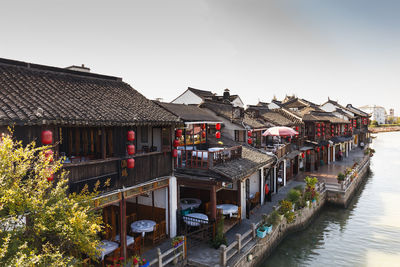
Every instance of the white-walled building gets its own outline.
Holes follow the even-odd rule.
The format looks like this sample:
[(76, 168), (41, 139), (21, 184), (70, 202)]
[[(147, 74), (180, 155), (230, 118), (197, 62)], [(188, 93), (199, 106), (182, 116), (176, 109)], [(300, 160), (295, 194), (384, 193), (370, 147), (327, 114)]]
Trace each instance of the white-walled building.
[(385, 124), (386, 112), (385, 108), (381, 106), (371, 105), (366, 105), (359, 108), (360, 109), (365, 112), (371, 115), (371, 120), (374, 120), (378, 122), (378, 124)]

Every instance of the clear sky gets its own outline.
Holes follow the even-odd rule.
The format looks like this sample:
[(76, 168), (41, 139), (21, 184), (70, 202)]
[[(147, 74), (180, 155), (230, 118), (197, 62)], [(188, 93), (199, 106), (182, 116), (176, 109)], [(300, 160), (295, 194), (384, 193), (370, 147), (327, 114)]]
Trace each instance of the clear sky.
[(222, 94), (224, 88), (229, 88), (232, 93), (239, 94), (246, 104), (255, 104), (258, 100), (269, 101), (275, 94), (279, 100), (287, 94), (294, 94), (317, 103), (323, 103), (329, 96), (343, 104), (352, 103), (356, 106), (375, 104), (400, 111), (400, 1), (334, 0), (278, 0), (274, 1), (262, 0), (181, 0), (106, 1), (98, 0), (72, 0), (0, 1), (0, 57), (60, 67), (81, 64), (90, 67), (93, 72), (122, 77), (127, 82), (150, 99), (160, 97), (169, 102), (189, 86), (212, 91)]

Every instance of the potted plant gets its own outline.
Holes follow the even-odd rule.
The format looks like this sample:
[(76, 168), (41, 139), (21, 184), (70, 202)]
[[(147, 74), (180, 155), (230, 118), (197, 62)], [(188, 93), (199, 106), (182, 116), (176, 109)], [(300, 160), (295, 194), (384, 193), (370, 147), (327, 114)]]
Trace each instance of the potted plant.
[(176, 236), (176, 237), (172, 239), (171, 244), (174, 248), (176, 248), (182, 244), (183, 244), (184, 240), (185, 239), (181, 236)]
[(139, 263), (139, 267), (148, 267), (150, 262), (148, 262), (143, 258), (142, 257)]
[(266, 235), (268, 231), (268, 229), (263, 225), (261, 225), (261, 226), (257, 228), (256, 233), (259, 238), (264, 238)]
[(134, 255), (132, 259), (132, 262), (134, 267), (138, 267), (140, 262), (140, 257), (138, 255)]
[(338, 183), (340, 183), (344, 181), (345, 177), (345, 175), (341, 172), (339, 172), (339, 174), (337, 176)]

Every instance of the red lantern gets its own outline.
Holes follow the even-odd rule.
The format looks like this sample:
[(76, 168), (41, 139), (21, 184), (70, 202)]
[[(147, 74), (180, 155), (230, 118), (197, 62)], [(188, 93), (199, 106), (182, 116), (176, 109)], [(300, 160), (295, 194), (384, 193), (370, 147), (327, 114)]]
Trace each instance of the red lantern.
[(290, 143), (291, 142), (291, 138), (289, 136), (288, 142)]
[(299, 129), (299, 127), (297, 125), (295, 129), (297, 132)]
[(135, 132), (131, 130), (132, 131), (128, 131), (127, 134), (127, 140), (130, 141), (134, 141), (135, 139)]
[(175, 135), (178, 139), (179, 138), (182, 136), (182, 130), (181, 129), (177, 129), (175, 133)]
[(135, 166), (135, 160), (131, 158), (127, 159), (127, 168), (130, 169), (134, 168)]
[(317, 123), (317, 127), (320, 127), (320, 123)]
[(52, 172), (47, 178), (48, 181), (50, 182), (54, 180), (54, 175)]
[(41, 136), (41, 141), (43, 145), (47, 145), (52, 144), (53, 140), (53, 136), (51, 131), (49, 130), (44, 130), (46, 131), (42, 131)]
[(206, 124), (205, 123), (201, 125), (201, 129), (204, 130), (206, 128)]
[(304, 158), (305, 156), (304, 152), (303, 154), (302, 152), (301, 157)]
[(320, 152), (320, 148), (318, 146), (316, 150), (318, 151), (316, 152)]
[(201, 134), (202, 138), (206, 138), (206, 132), (204, 130)]
[(317, 136), (320, 137), (322, 135), (319, 133), (317, 133)]
[(128, 155), (134, 155), (135, 153), (135, 146), (133, 145), (128, 145), (127, 147), (127, 151)]
[(218, 131), (217, 131), (215, 136), (216, 136), (217, 139), (220, 139), (221, 137), (221, 133)]
[(46, 159), (50, 162), (53, 162), (53, 156), (54, 154), (52, 150), (46, 150), (44, 154), (45, 154)]
[(178, 147), (180, 142), (178, 141), (180, 140), (175, 139), (173, 142), (173, 146), (176, 147)]
[(325, 127), (325, 124), (324, 123), (320, 124), (323, 126), (321, 127)]
[(307, 150), (307, 155), (310, 155), (310, 150)]
[(173, 149), (172, 151), (172, 155), (175, 159), (178, 155), (178, 150), (177, 149)]
[(320, 132), (321, 131), (320, 128), (317, 128), (317, 132)]
[(248, 138), (248, 141), (247, 141), (250, 146), (252, 143), (252, 138)]
[(323, 152), (325, 147), (323, 145), (321, 148)]
[(219, 131), (221, 128), (221, 124), (219, 123), (217, 123), (215, 128), (217, 128), (215, 129)]
[(247, 134), (248, 137), (251, 137), (252, 135), (252, 131), (248, 131)]

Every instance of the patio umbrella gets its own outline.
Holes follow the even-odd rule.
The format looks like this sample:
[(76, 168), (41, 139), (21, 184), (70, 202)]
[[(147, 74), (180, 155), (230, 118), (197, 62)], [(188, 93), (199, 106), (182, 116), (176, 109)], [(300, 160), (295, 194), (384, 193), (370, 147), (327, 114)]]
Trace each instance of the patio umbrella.
[(263, 136), (293, 136), (298, 134), (299, 133), (291, 128), (282, 126), (275, 126), (277, 127), (272, 127), (266, 130), (263, 134)]

